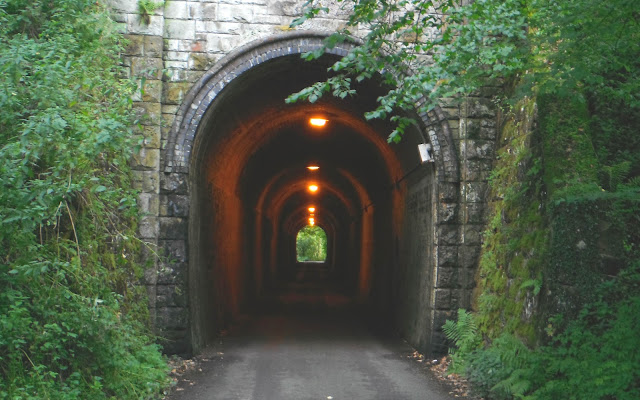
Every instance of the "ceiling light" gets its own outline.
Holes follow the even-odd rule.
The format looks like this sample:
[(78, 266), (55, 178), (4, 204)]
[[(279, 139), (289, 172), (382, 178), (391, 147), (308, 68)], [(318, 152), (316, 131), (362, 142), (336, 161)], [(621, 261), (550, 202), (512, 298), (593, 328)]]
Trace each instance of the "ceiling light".
[(318, 185), (314, 184), (311, 184), (308, 186), (308, 190), (314, 193), (319, 189)]
[(307, 166), (307, 169), (311, 171), (315, 171), (319, 169), (320, 167), (316, 165), (311, 165)]
[(310, 118), (309, 121), (310, 125), (317, 127), (324, 127), (328, 121), (327, 119), (315, 117), (314, 118)]
[(312, 206), (308, 208), (308, 211), (312, 213), (315, 212), (315, 207)]

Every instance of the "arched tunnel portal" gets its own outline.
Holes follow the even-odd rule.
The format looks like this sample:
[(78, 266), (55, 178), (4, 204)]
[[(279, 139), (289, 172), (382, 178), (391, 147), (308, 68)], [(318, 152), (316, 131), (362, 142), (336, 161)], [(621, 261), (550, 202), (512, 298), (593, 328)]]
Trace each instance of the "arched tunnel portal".
[[(339, 288), (346, 298), (370, 311), (378, 322), (399, 332), (424, 351), (434, 351), (434, 288), (437, 280), (438, 200), (443, 186), (456, 180), (455, 163), (445, 163), (454, 158), (443, 144), (450, 140), (446, 125), (433, 116), (422, 116), (423, 126), (412, 128), (399, 145), (389, 145), (386, 139), (392, 128), (387, 121), (365, 121), (363, 113), (375, 107), (375, 100), (386, 91), (375, 79), (358, 85), (357, 95), (343, 99), (324, 97), (314, 103), (285, 104), (285, 97), (327, 76), (327, 68), (346, 52), (338, 47), (313, 62), (302, 61), (300, 53), (320, 47), (322, 35), (297, 34), (256, 42), (228, 56), (197, 83), (183, 104), (180, 117), (172, 131), (164, 158), (165, 173), (186, 176), (190, 206), (188, 234), (188, 282), (190, 345), (195, 353), (213, 339), (221, 329), (246, 310), (253, 310), (282, 285), (299, 279), (300, 264), (296, 262), (295, 242), (298, 231), (308, 223), (309, 207), (314, 206), (314, 221), (326, 231), (328, 243), (323, 280)], [(432, 143), (435, 163), (422, 163), (416, 145), (425, 142)], [(308, 120), (313, 117), (327, 119), (323, 127), (312, 126)], [(319, 190), (311, 192), (308, 185), (315, 184)], [(306, 168), (311, 165), (320, 167), (316, 171)]]

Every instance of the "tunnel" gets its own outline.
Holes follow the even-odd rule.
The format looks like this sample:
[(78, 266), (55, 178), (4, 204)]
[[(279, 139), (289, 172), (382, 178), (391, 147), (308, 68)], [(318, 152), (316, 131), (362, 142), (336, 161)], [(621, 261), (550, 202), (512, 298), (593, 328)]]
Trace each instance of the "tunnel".
[[(284, 290), (295, 285), (304, 294), (305, 287), (338, 294), (346, 302), (357, 307), (373, 324), (402, 335), (419, 348), (428, 349), (432, 340), (433, 303), (436, 268), (436, 201), (438, 193), (438, 164), (421, 160), (417, 144), (433, 142), (420, 124), (408, 129), (400, 144), (388, 144), (387, 138), (394, 126), (387, 120), (366, 120), (364, 113), (375, 108), (377, 98), (390, 89), (374, 78), (357, 84), (357, 94), (342, 99), (327, 95), (314, 102), (285, 103), (287, 96), (329, 76), (328, 68), (343, 54), (326, 54), (313, 61), (302, 60), (300, 49), (287, 52), (271, 43), (259, 43), (263, 47), (268, 44), (272, 56), (266, 57), (251, 48), (237, 51), (244, 56), (244, 63), (229, 61), (235, 73), (214, 70), (194, 88), (190, 102), (193, 113), (180, 129), (193, 139), (183, 151), (188, 178), (190, 209), (188, 235), (189, 266), (187, 286), (190, 310), (189, 337), (191, 348), (196, 353), (213, 341), (221, 330), (245, 313), (264, 312)], [(296, 260), (296, 237), (299, 231), (310, 223), (309, 217), (327, 234), (327, 253), (324, 262), (302, 263)], [(322, 120), (323, 126), (312, 125), (311, 118)]]

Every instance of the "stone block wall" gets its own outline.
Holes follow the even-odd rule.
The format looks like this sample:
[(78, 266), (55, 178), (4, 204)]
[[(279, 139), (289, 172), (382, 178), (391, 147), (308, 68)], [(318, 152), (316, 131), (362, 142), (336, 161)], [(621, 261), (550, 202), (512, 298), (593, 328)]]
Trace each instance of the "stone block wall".
[(488, 181), (495, 155), (495, 145), (497, 132), (495, 112), (489, 97), (492, 92), (498, 89), (488, 88), (489, 95), (485, 97), (467, 97), (463, 103), (452, 106), (442, 105), (448, 121), (459, 168), (459, 181), (449, 183), (446, 189), (440, 192), (437, 202), (438, 224), (437, 229), (437, 257), (433, 304), (434, 311), (433, 324), (434, 330), (432, 342), (437, 345), (433, 348), (434, 353), (446, 353), (445, 338), (441, 328), (446, 320), (455, 318), (457, 308), (470, 308), (472, 292), (475, 286), (475, 274), (479, 259), (482, 242), (482, 235), (487, 222), (486, 208), (489, 192)]
[[(150, 301), (152, 319), (160, 334), (168, 339), (165, 348), (167, 352), (185, 353), (189, 351), (183, 340), (189, 333), (186, 274), (188, 262), (187, 232), (189, 212), (188, 165), (174, 173), (166, 174), (167, 160), (163, 159), (173, 127), (178, 126), (186, 111), (185, 101), (191, 89), (203, 84), (201, 78), (217, 68), (219, 60), (243, 46), (260, 40), (265, 41), (290, 31), (289, 25), (300, 13), (304, 2), (295, 0), (225, 0), (167, 1), (149, 16), (149, 23), (145, 24), (139, 16), (137, 0), (110, 0), (115, 18), (128, 42), (124, 55), (124, 61), (132, 76), (144, 80), (144, 91), (134, 101), (140, 124), (134, 130), (143, 138), (142, 150), (133, 161), (136, 187), (141, 191), (140, 204), (144, 216), (140, 225), (140, 235), (149, 245), (147, 251), (151, 255), (155, 252), (167, 257), (162, 262), (156, 261), (145, 275)], [(423, 117), (447, 126), (447, 140), (438, 137), (433, 130), (428, 133), (433, 146), (450, 151), (442, 151), (444, 171), (439, 171), (439, 187), (434, 202), (434, 236), (436, 242), (432, 250), (436, 265), (433, 280), (433, 311), (432, 326), (439, 327), (461, 307), (469, 307), (485, 221), (485, 208), (488, 193), (487, 181), (494, 156), (496, 129), (495, 116), (487, 96), (468, 98), (463, 104), (447, 105), (445, 101), (436, 115)], [(346, 15), (335, 6), (333, 14), (306, 23), (299, 29), (331, 32), (344, 25)], [(435, 330), (435, 338), (443, 343), (441, 331)], [(188, 158), (191, 150), (187, 145), (183, 150)]]

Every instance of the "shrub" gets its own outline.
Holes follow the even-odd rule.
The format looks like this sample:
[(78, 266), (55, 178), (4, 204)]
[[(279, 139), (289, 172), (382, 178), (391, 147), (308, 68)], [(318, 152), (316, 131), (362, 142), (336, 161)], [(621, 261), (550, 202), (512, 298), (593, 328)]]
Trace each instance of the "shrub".
[(136, 203), (137, 194), (132, 190), (128, 161), (136, 144), (131, 131), (132, 117), (131, 98), (135, 85), (121, 79), (123, 72), (119, 66), (120, 38), (107, 14), (92, 0), (54, 0), (40, 1), (0, 0), (0, 185), (0, 399), (94, 399), (107, 398), (130, 399), (156, 398), (166, 385), (166, 365), (145, 324), (148, 312), (143, 288), (137, 285), (144, 271), (138, 256), (141, 243), (136, 237), (137, 218)]
[(479, 348), (482, 343), (481, 335), (479, 335), (477, 326), (474, 319), (474, 315), (463, 309), (458, 309), (458, 318), (456, 323), (448, 319), (442, 328), (447, 338), (454, 343), (455, 348), (450, 349), (451, 363), (449, 368), (452, 373), (463, 373), (469, 358), (474, 351)]
[[(504, 399), (521, 398), (534, 400), (575, 399), (585, 400), (608, 399), (640, 399), (640, 354), (637, 350), (640, 344), (637, 333), (640, 328), (640, 321), (637, 317), (640, 313), (640, 262), (636, 262), (612, 280), (600, 284), (595, 290), (595, 301), (583, 307), (576, 319), (564, 323), (559, 316), (552, 319), (548, 331), (552, 338), (550, 344), (531, 350), (521, 340), (510, 334), (503, 334), (488, 345), (465, 353), (464, 358), (460, 357), (463, 347), (459, 347), (454, 354), (458, 354), (456, 370), (462, 370), (471, 383), (476, 393), (490, 399)], [(556, 323), (567, 328), (559, 332), (554, 332), (553, 327)]]

